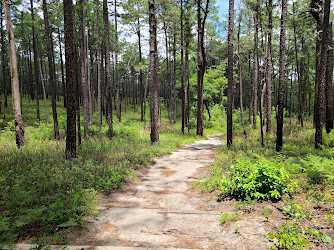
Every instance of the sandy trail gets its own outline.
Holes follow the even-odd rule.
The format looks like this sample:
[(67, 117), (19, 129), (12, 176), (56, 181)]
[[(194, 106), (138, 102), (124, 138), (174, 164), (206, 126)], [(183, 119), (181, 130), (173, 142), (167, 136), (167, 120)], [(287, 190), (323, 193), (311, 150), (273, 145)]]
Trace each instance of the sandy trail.
[[(125, 189), (112, 194), (105, 199), (100, 209), (100, 216), (90, 221), (89, 232), (82, 236), (70, 242), (70, 245), (131, 247), (154, 248), (216, 249), (265, 249), (268, 245), (262, 234), (267, 231), (263, 227), (263, 218), (250, 217), (223, 227), (219, 223), (220, 214), (222, 207), (215, 201), (205, 203), (205, 198), (192, 188), (191, 183), (213, 162), (216, 149), (221, 145), (220, 135), (213, 135), (206, 140), (202, 140), (186, 146), (171, 154), (156, 159), (154, 164), (145, 169), (144, 172), (138, 171), (138, 175), (134, 181), (128, 185)], [(241, 233), (235, 233), (236, 226), (240, 228)], [(226, 207), (226, 211), (233, 210), (233, 207)]]

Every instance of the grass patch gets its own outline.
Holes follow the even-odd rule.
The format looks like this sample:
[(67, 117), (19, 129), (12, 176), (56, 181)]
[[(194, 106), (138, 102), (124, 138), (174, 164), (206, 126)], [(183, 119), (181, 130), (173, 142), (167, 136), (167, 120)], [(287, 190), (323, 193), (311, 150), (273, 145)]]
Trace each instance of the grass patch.
[[(0, 184), (1, 188), (0, 197), (0, 247), (14, 243), (19, 239), (27, 239), (32, 238), (35, 243), (46, 243), (50, 238), (54, 242), (59, 242), (66, 237), (61, 233), (62, 229), (73, 226), (85, 227), (85, 217), (92, 214), (97, 215), (96, 208), (97, 208), (99, 192), (109, 193), (120, 188), (125, 184), (127, 179), (134, 177), (134, 170), (152, 163), (154, 158), (171, 152), (183, 145), (201, 139), (191, 133), (182, 135), (180, 131), (181, 125), (177, 122), (171, 128), (164, 112), (160, 126), (160, 142), (153, 145), (150, 142), (149, 122), (144, 122), (140, 122), (140, 112), (127, 111), (126, 116), (123, 112), (122, 122), (118, 124), (114, 122), (115, 137), (109, 141), (106, 136), (108, 128), (104, 119), (101, 134), (98, 129), (98, 118), (96, 113), (93, 118), (93, 123), (88, 132), (89, 139), (83, 139), (82, 144), (77, 151), (77, 158), (70, 161), (65, 161), (65, 146), (66, 112), (61, 103), (58, 103), (59, 126), (61, 139), (58, 143), (54, 141), (53, 125), (51, 116), (47, 125), (43, 120), (37, 127), (35, 120), (35, 103), (25, 100), (23, 107), (23, 115), (27, 145), (20, 149), (16, 149), (14, 125), (10, 119), (10, 115), (6, 113), (6, 120), (2, 119), (3, 128), (0, 132)], [(206, 133), (218, 132), (213, 127)], [(145, 118), (149, 121), (149, 114), (147, 110)], [(9, 112), (10, 106), (5, 111)], [(57, 230), (59, 234), (54, 235)]]

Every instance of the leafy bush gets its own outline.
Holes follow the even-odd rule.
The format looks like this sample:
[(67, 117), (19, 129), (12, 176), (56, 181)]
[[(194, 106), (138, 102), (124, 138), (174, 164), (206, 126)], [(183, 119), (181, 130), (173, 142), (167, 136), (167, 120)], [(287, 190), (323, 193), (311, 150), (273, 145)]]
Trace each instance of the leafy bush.
[(306, 172), (307, 176), (308, 179), (311, 184), (321, 184), (327, 181), (333, 182), (334, 180), (334, 159), (330, 159), (323, 157), (317, 156), (310, 154), (304, 159), (301, 159), (301, 163), (304, 171)]
[(312, 241), (316, 241), (325, 243), (329, 243), (331, 240), (331, 238), (325, 234), (317, 230), (312, 230), (306, 227), (302, 227), (295, 223), (292, 224), (288, 221), (278, 228), (277, 233), (268, 232), (268, 235), (264, 235), (265, 237), (269, 237), (270, 240), (276, 240), (276, 242), (271, 246), (271, 250), (276, 248), (281, 249), (292, 249), (296, 250), (299, 249), (303, 249), (307, 246), (313, 247)]
[(292, 194), (294, 185), (290, 183), (289, 175), (282, 165), (277, 163), (265, 161), (264, 160), (253, 163), (249, 160), (245, 161), (240, 161), (234, 165), (232, 165), (227, 173), (229, 177), (223, 176), (221, 180), (219, 197), (222, 198), (229, 196), (241, 199), (245, 199), (247, 197), (254, 199), (273, 200), (277, 200), (281, 198), (283, 194)]

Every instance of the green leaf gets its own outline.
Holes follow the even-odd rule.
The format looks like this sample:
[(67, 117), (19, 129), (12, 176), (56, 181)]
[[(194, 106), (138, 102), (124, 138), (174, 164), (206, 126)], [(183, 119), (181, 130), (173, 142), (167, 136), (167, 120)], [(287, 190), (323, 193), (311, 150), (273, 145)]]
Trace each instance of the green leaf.
[(322, 239), (323, 242), (326, 243), (330, 243), (331, 239), (332, 238), (326, 235), (324, 235)]

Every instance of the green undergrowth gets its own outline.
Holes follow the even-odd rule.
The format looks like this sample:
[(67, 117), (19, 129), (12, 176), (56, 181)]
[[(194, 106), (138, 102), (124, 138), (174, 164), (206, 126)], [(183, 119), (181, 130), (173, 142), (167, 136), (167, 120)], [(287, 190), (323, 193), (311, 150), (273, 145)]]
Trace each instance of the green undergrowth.
[[(13, 243), (20, 239), (32, 238), (35, 243), (40, 243), (43, 237), (49, 239), (49, 235), (71, 226), (85, 227), (85, 215), (97, 215), (97, 208), (99, 193), (102, 192), (107, 194), (122, 187), (128, 178), (133, 178), (135, 174), (134, 170), (153, 162), (154, 158), (171, 152), (185, 144), (201, 139), (193, 135), (194, 131), (189, 134), (182, 135), (180, 131), (181, 124), (177, 123), (170, 127), (167, 119), (163, 117), (160, 129), (160, 142), (152, 145), (150, 141), (149, 121), (140, 123), (140, 112), (133, 113), (128, 110), (126, 114), (123, 113), (122, 122), (118, 124), (114, 121), (114, 129), (115, 137), (111, 140), (106, 139), (108, 129), (104, 119), (101, 133), (99, 132), (96, 113), (93, 118), (93, 123), (88, 132), (88, 139), (83, 139), (82, 144), (77, 151), (77, 158), (70, 161), (65, 161), (65, 136), (66, 120), (60, 107), (59, 123), (61, 139), (58, 143), (53, 140), (53, 129), (52, 118), (48, 124), (41, 122), (39, 126), (25, 126), (27, 145), (19, 150), (16, 148), (13, 122), (9, 121), (4, 129), (0, 131), (0, 238), (0, 246)], [(213, 127), (209, 130), (205, 130), (207, 134), (217, 132)], [(60, 232), (58, 238), (64, 238)]]
[[(239, 124), (234, 131), (233, 144), (230, 148), (223, 146), (218, 149), (215, 161), (209, 169), (209, 176), (193, 184), (203, 192), (213, 192), (219, 200), (235, 198), (236, 209), (251, 212), (252, 206), (248, 205), (249, 201), (255, 201), (268, 200), (274, 202), (283, 199), (285, 205), (282, 209), (282, 215), (285, 219), (277, 230), (266, 235), (273, 242), (272, 249), (300, 249), (330, 242), (331, 238), (321, 231), (312, 229), (317, 223), (314, 219), (315, 210), (325, 205), (334, 207), (334, 131), (328, 134), (323, 131), (323, 145), (321, 149), (314, 149), (314, 132), (311, 121), (305, 123), (305, 127), (301, 128), (299, 124), (293, 120), (290, 126), (287, 122), (284, 128), (283, 148), (280, 153), (276, 153), (276, 128), (274, 127), (272, 133), (264, 133), (264, 146), (261, 146), (260, 133), (259, 129), (254, 130), (246, 123), (243, 127)], [(322, 213), (323, 221), (332, 227), (334, 220), (332, 214)], [(272, 215), (267, 210), (263, 209), (264, 217), (268, 222)], [(221, 219), (229, 220), (227, 215)]]

